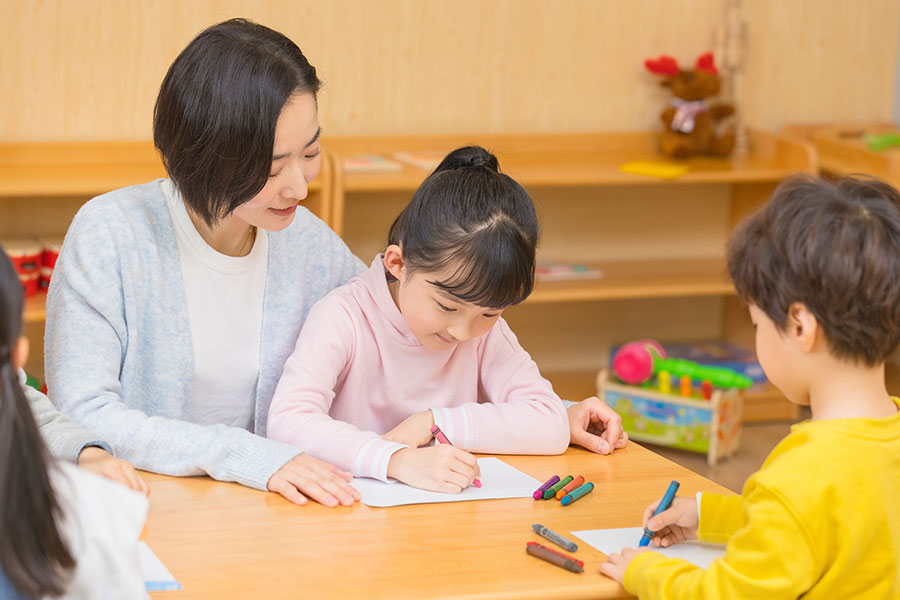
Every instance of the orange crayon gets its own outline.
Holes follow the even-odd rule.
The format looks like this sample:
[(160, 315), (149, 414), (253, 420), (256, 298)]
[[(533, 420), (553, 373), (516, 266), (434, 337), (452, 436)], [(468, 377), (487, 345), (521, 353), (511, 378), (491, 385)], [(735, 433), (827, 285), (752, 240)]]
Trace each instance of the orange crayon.
[(579, 475), (572, 481), (559, 490), (556, 494), (556, 499), (560, 500), (571, 491), (581, 486), (584, 482), (584, 477)]
[(681, 377), (680, 384), (680, 388), (681, 396), (686, 397), (691, 397), (692, 391), (691, 382), (691, 378), (685, 375)]

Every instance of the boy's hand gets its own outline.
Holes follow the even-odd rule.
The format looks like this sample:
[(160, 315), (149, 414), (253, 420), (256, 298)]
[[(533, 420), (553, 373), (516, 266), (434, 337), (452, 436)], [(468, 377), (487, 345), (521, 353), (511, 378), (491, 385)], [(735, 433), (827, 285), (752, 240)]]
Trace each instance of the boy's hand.
[(89, 446), (83, 449), (78, 456), (77, 465), (86, 470), (121, 484), (148, 497), (150, 492), (148, 486), (129, 462), (115, 457), (102, 448)]
[(570, 428), (570, 442), (600, 454), (609, 454), (615, 449), (624, 448), (628, 440), (628, 434), (623, 430), (620, 416), (604, 402), (596, 397), (590, 397), (569, 407), (567, 411)]
[(642, 526), (656, 532), (650, 543), (660, 547), (667, 547), (678, 542), (696, 539), (699, 521), (698, 507), (695, 498), (681, 497), (674, 498), (670, 508), (653, 517), (653, 513), (659, 505), (659, 499), (644, 510), (642, 521)]
[(267, 490), (278, 493), (297, 505), (304, 505), (308, 502), (304, 494), (328, 507), (335, 507), (339, 504), (351, 507), (362, 495), (348, 483), (352, 478), (352, 474), (341, 470), (330, 464), (305, 454), (299, 454), (290, 460), (271, 476), (267, 484)]
[(433, 414), (430, 409), (412, 415), (403, 420), (401, 423), (388, 432), (381, 436), (385, 440), (391, 441), (406, 445), (414, 449), (429, 443), (434, 438), (430, 430), (434, 425)]
[(607, 557), (607, 561), (601, 564), (599, 569), (601, 573), (615, 580), (621, 584), (624, 578), (624, 574), (631, 561), (639, 554), (651, 550), (647, 547), (637, 549), (625, 548), (619, 553), (612, 553)]
[(388, 467), (387, 475), (416, 488), (447, 493), (458, 493), (472, 484), (473, 480), (481, 476), (476, 457), (468, 452), (446, 444), (418, 448), (404, 448), (394, 453), (391, 457)]

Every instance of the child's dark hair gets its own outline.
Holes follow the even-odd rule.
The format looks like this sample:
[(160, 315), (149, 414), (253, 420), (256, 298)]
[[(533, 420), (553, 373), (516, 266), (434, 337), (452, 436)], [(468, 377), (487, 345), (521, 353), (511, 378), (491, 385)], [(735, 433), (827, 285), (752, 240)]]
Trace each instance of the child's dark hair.
[(75, 563), (57, 527), (61, 513), (48, 476), (49, 455), (19, 381), (12, 359), (12, 354), (22, 330), (23, 290), (7, 253), (0, 250), (0, 533), (0, 569), (20, 593), (30, 597), (57, 596), (63, 592), (64, 577)]
[(211, 226), (258, 193), (264, 186), (270, 173), (277, 120), (285, 104), (293, 93), (309, 93), (316, 96), (321, 83), (314, 68), (294, 43), (281, 33), (244, 19), (232, 19), (207, 28), (196, 36), (172, 63), (161, 85), (154, 111), (154, 142), (161, 154), (166, 168), (190, 209)]
[(443, 281), (429, 281), (461, 300), (496, 309), (516, 304), (528, 297), (534, 286), (535, 252), (539, 231), (534, 205), (522, 186), (500, 171), (496, 157), (480, 146), (458, 148), (447, 155), (433, 173), (427, 177), (390, 228), (388, 243), (401, 246), (407, 272), (433, 272), (453, 268), (452, 275)]
[(782, 330), (786, 327), (788, 309), (795, 301), (804, 304), (818, 320), (834, 356), (873, 366), (885, 361), (900, 342), (900, 194), (888, 184), (871, 177), (848, 177), (833, 183), (809, 176), (795, 176), (780, 184), (767, 204), (740, 224), (728, 246), (728, 269), (738, 293), (743, 300), (756, 305)]

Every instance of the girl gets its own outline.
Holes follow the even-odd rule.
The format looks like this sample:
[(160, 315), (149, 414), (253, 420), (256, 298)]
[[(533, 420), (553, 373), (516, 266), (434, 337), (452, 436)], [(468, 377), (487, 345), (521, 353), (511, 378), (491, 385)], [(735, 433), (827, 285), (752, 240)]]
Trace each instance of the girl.
[(320, 83), (315, 70), (294, 43), (277, 31), (237, 18), (202, 31), (177, 57), (162, 82), (154, 113), (154, 139), (170, 178), (122, 189), (91, 200), (77, 214), (67, 234), (48, 297), (45, 348), (47, 382), (54, 404), (110, 443), (121, 457), (146, 470), (172, 475), (205, 475), (279, 493), (301, 505), (308, 495), (327, 506), (350, 505), (360, 496), (348, 483), (350, 475), (301, 453), (294, 447), (265, 438), (266, 414), (277, 379), (311, 304), (365, 268), (329, 228), (300, 205), (321, 164), (316, 96)]
[[(458, 493), (478, 476), (477, 462), (469, 452), (517, 454), (557, 454), (565, 451), (571, 439), (565, 407), (501, 317), (503, 310), (524, 300), (533, 288), (538, 224), (532, 201), (520, 185), (499, 170), (497, 159), (481, 147), (463, 147), (449, 154), (421, 186), (391, 227), (386, 251), (375, 258), (369, 271), (325, 297), (314, 307), (287, 362), (269, 411), (268, 436), (294, 445), (357, 475), (385, 480), (390, 477), (418, 488)], [(429, 445), (432, 426), (438, 425), (454, 445)]]
[(69, 597), (87, 598), (122, 597), (147, 597), (139, 565), (137, 541), (148, 509), (146, 497), (122, 486), (81, 470), (66, 462), (53, 463), (39, 433), (17, 373), (27, 358), (27, 342), (20, 334), (22, 330), (23, 291), (8, 255), (0, 251), (0, 598), (18, 598), (65, 594)]

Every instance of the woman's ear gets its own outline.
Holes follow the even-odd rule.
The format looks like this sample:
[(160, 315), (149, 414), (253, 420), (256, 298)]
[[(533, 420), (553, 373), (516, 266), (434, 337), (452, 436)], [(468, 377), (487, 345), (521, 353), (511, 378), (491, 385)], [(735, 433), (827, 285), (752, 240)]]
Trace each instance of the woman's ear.
[(386, 269), (399, 281), (403, 281), (405, 274), (405, 268), (401, 246), (395, 244), (391, 244), (385, 249), (383, 261)]
[(817, 319), (813, 314), (803, 303), (795, 302), (789, 306), (787, 313), (786, 333), (797, 345), (800, 350), (806, 353), (812, 352), (816, 345), (820, 330)]
[(11, 358), (14, 367), (18, 369), (24, 368), (28, 358), (30, 347), (29, 339), (24, 336), (20, 336), (17, 341), (16, 345), (14, 346)]

